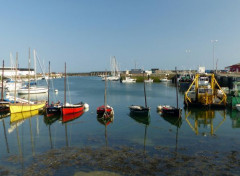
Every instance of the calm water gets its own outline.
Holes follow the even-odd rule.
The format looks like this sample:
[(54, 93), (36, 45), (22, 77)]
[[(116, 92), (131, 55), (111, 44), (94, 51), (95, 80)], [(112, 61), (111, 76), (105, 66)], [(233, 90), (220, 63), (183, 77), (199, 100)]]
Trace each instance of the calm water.
[[(156, 110), (157, 105), (162, 104), (168, 104), (176, 106), (176, 91), (174, 86), (170, 83), (160, 83), (146, 84), (147, 100), (148, 104), (151, 108), (151, 113), (148, 121), (142, 122), (129, 116), (129, 111), (128, 106), (133, 104), (144, 105), (143, 83), (127, 84), (122, 84), (118, 82), (108, 82), (107, 103), (113, 107), (115, 112), (113, 122), (106, 126), (98, 121), (96, 115), (96, 108), (104, 103), (104, 81), (97, 77), (68, 77), (68, 83), (69, 87), (68, 102), (76, 103), (82, 101), (87, 103), (91, 106), (88, 111), (78, 118), (67, 123), (62, 123), (61, 119), (54, 119), (50, 122), (41, 115), (37, 115), (26, 119), (20, 123), (10, 123), (10, 116), (1, 119), (0, 124), (0, 175), (73, 175), (77, 173), (82, 175), (88, 172), (90, 176), (100, 172), (104, 175), (115, 173), (122, 175), (185, 175), (192, 173), (196, 175), (207, 174), (222, 174), (222, 173), (239, 175), (239, 165), (240, 161), (239, 157), (240, 135), (240, 113), (236, 111), (226, 110), (205, 110), (189, 109), (183, 110), (181, 121), (175, 120), (171, 118), (163, 118)], [(57, 95), (51, 89), (51, 101), (63, 100), (64, 94), (63, 79), (55, 79), (53, 82), (54, 88), (59, 90)], [(183, 108), (183, 93), (179, 93), (179, 106)], [(31, 99), (45, 99), (48, 95), (44, 95), (32, 96)]]

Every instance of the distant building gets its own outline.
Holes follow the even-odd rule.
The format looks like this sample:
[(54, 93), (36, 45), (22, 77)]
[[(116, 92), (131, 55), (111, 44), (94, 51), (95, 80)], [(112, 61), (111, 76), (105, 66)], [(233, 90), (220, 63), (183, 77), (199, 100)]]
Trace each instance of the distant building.
[(130, 69), (132, 70), (128, 73), (133, 74), (139, 74), (143, 72), (143, 70), (141, 69)]
[(240, 72), (240, 63), (232, 65), (231, 66), (225, 67), (225, 69), (231, 72)]
[(153, 68), (151, 69), (152, 73), (156, 73), (159, 69), (157, 68)]
[[(6, 77), (10, 77), (15, 76), (16, 72), (16, 69), (11, 67), (4, 67), (4, 76)], [(28, 75), (29, 73), (29, 69), (27, 68), (18, 68), (17, 71), (17, 75), (24, 76)], [(34, 69), (30, 69), (30, 75), (34, 75), (35, 73)], [(0, 75), (2, 75), (2, 72), (3, 68), (0, 68)]]

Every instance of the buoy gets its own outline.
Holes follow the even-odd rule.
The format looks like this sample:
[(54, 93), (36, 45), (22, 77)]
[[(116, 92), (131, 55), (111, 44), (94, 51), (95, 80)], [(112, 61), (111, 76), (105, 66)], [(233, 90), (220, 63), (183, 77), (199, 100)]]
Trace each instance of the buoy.
[(55, 89), (55, 93), (58, 93), (58, 91), (59, 90)]

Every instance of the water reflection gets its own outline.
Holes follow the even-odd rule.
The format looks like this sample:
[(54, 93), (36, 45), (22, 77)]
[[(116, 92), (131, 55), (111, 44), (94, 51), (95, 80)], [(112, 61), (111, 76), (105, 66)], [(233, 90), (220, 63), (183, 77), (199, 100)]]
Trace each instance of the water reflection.
[(130, 113), (129, 116), (137, 122), (145, 125), (144, 138), (144, 153), (145, 155), (146, 146), (147, 130), (147, 128), (150, 123), (150, 115), (142, 115), (144, 114), (140, 115), (140, 114), (137, 115), (133, 113)]
[(79, 111), (81, 112), (78, 112), (70, 114), (62, 115), (62, 123), (65, 124), (65, 132), (66, 140), (66, 144), (67, 148), (69, 146), (68, 135), (67, 127), (67, 123), (71, 122), (75, 120), (83, 115), (84, 111)]
[(230, 117), (232, 121), (232, 128), (240, 128), (240, 112), (237, 110), (234, 110), (230, 111)]
[(57, 115), (49, 117), (46, 115), (44, 117), (44, 123), (48, 126), (49, 136), (50, 143), (51, 149), (53, 149), (52, 136), (51, 129), (51, 125), (55, 122), (60, 119), (60, 115)]
[(9, 148), (7, 136), (6, 131), (5, 118), (9, 116), (11, 114), (9, 113), (1, 113), (0, 116), (0, 120), (1, 120), (3, 125), (4, 135), (6, 145), (7, 153), (10, 153)]
[[(202, 110), (196, 109), (186, 109), (185, 112), (185, 119), (188, 124), (190, 127), (195, 133), (197, 136), (199, 133), (199, 128), (200, 128), (204, 129), (204, 132), (202, 132), (202, 135), (205, 136), (209, 133), (211, 135), (215, 135), (215, 133), (225, 120), (226, 118), (226, 114), (225, 110), (218, 110), (220, 111), (212, 110), (208, 110), (200, 109)], [(217, 111), (219, 113), (222, 118), (222, 119), (214, 128), (214, 124), (213, 121), (216, 116)], [(207, 132), (206, 133), (205, 129), (210, 127), (210, 132)], [(193, 124), (189, 121), (192, 120), (193, 122)]]
[(108, 146), (107, 131), (107, 126), (111, 123), (113, 123), (114, 117), (113, 115), (109, 116), (105, 116), (101, 117), (102, 116), (97, 116), (97, 121), (103, 125), (105, 126), (105, 143), (107, 149)]

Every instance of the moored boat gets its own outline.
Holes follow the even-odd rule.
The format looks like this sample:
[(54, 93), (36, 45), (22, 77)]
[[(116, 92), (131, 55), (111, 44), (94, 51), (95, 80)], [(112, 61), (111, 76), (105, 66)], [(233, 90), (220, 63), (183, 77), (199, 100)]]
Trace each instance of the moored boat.
[(62, 115), (64, 115), (76, 113), (84, 110), (84, 105), (83, 103), (71, 104), (67, 103), (66, 100), (66, 75), (67, 77), (66, 70), (66, 61), (65, 63), (65, 71), (64, 86), (64, 105), (62, 107)]

